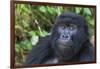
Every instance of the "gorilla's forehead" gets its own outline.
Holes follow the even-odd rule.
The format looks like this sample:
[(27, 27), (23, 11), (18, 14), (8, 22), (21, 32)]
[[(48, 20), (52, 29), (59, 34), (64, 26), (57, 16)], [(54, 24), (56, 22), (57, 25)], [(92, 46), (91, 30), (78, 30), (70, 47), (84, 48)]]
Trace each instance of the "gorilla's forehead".
[(81, 16), (77, 14), (73, 13), (64, 13), (60, 15), (59, 15), (56, 20), (56, 24), (70, 24), (68, 23), (74, 24), (80, 26), (86, 25), (85, 24), (85, 19)]
[(70, 24), (74, 24), (80, 26), (81, 24), (79, 20), (75, 19), (67, 18), (62, 18), (64, 19), (59, 19), (56, 21), (56, 25), (57, 25), (66, 24), (64, 25)]

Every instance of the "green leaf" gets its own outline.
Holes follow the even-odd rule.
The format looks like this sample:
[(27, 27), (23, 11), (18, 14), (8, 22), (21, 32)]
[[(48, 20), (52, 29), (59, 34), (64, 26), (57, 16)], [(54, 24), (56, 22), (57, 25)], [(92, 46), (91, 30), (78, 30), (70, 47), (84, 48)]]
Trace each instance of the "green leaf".
[(91, 10), (88, 8), (84, 8), (84, 13), (88, 15), (92, 15)]
[(37, 45), (35, 44), (39, 41), (39, 37), (37, 35), (33, 35), (31, 39), (32, 45)]
[(76, 13), (80, 14), (79, 13), (81, 12), (82, 8), (76, 7), (75, 9)]
[(15, 44), (15, 49), (16, 53), (20, 53), (20, 45), (19, 44)]
[(46, 7), (42, 6), (38, 8), (40, 9), (39, 10), (42, 12), (46, 12)]

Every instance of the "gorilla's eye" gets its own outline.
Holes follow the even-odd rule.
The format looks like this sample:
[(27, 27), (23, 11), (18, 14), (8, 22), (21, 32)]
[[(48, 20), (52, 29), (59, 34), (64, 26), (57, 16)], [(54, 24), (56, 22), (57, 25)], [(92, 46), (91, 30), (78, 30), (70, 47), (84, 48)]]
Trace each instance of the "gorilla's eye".
[(64, 24), (63, 23), (60, 27), (63, 29), (65, 29), (67, 26)]
[(71, 30), (75, 29), (73, 27), (69, 27), (70, 31)]
[(66, 26), (71, 30), (73, 30), (77, 28), (77, 26), (73, 24), (70, 24)]

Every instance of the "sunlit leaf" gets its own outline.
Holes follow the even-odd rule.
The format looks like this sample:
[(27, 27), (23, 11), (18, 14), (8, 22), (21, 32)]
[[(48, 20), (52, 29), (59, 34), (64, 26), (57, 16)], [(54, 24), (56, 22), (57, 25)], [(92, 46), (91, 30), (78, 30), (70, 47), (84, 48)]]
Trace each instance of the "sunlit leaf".
[(88, 8), (84, 8), (84, 13), (86, 13), (88, 15), (92, 15), (91, 10)]
[(33, 35), (31, 39), (32, 45), (36, 45), (37, 41), (38, 43), (39, 37), (37, 35)]

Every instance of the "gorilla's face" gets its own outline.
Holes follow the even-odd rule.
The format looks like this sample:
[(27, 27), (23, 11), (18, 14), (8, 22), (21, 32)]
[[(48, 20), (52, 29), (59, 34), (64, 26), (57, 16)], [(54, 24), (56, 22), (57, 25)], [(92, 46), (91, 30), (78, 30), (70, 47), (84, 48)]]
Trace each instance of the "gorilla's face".
[(77, 32), (77, 26), (74, 24), (68, 23), (66, 24), (62, 24), (58, 26), (58, 32), (59, 36), (57, 40), (58, 45), (62, 48), (64, 48), (67, 47), (65, 48), (72, 46), (73, 45), (72, 36), (76, 34)]
[(83, 48), (82, 45), (87, 39), (87, 33), (86, 26), (87, 26), (84, 20), (81, 16), (73, 15), (73, 17), (72, 17), (67, 14), (62, 14), (64, 15), (59, 16), (56, 21), (56, 23), (53, 28), (52, 35), (52, 42), (51, 40), (52, 44), (53, 49), (54, 47), (55, 53), (60, 60), (69, 60), (75, 55)]
[[(79, 49), (81, 47), (74, 47), (76, 46), (78, 41), (76, 37), (74, 40), (73, 36), (74, 38), (75, 36), (78, 37), (76, 36), (78, 32), (78, 28), (77, 25), (70, 23), (65, 24), (67, 23), (62, 24), (64, 23), (60, 24), (59, 24), (58, 28), (58, 32), (59, 36), (57, 37), (56, 44), (56, 50), (57, 58), (58, 56), (60, 60), (68, 60), (72, 58), (70, 57), (73, 57), (75, 53), (75, 48)], [(76, 43), (76, 41), (77, 41), (77, 42)], [(77, 49), (77, 51), (78, 51), (78, 50)]]

